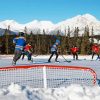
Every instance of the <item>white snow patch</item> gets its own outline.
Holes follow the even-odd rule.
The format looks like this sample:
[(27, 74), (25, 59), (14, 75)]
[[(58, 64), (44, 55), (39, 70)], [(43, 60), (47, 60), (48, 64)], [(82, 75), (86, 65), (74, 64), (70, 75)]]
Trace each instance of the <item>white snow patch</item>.
[(73, 84), (69, 86), (67, 88), (61, 87), (63, 88), (55, 88), (49, 89), (51, 88), (46, 89), (42, 88), (31, 88), (27, 86), (26, 87), (24, 86), (19, 86), (18, 84), (14, 84), (12, 83), (8, 88), (4, 89), (0, 89), (0, 100), (100, 100), (100, 88), (99, 86), (95, 86), (91, 87), (83, 86), (75, 84)]

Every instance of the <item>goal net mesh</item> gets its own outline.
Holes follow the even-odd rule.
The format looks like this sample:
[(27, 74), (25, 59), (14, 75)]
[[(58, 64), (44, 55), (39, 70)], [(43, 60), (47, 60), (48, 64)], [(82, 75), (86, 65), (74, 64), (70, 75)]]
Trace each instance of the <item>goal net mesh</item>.
[(0, 68), (0, 88), (2, 87), (6, 87), (8, 86), (12, 83), (18, 84), (23, 86), (27, 86), (27, 85), (32, 87), (35, 88), (53, 88), (66, 87), (71, 84), (78, 84), (92, 86), (90, 85), (95, 85), (96, 83), (96, 74), (94, 70), (90, 68), (84, 67), (67, 66), (63, 66), (49, 65), (29, 65), (25, 66), (20, 66), (8, 67)]

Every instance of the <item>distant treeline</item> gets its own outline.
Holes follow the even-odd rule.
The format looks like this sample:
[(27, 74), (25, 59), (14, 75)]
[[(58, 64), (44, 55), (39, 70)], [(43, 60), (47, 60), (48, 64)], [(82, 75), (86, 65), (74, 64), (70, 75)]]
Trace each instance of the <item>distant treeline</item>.
[[(79, 54), (91, 54), (91, 46), (92, 46), (94, 42), (94, 38), (95, 36), (93, 34), (93, 28), (91, 29), (91, 34), (90, 32), (89, 28), (87, 25), (84, 29), (84, 34), (83, 32), (82, 36), (79, 36), (79, 28), (77, 27), (75, 27), (75, 31), (73, 32), (73, 36), (72, 38), (70, 28), (69, 26), (67, 30), (65, 30), (65, 31), (62, 36), (62, 34), (61, 33), (59, 29), (56, 33), (56, 35), (52, 34), (53, 35), (47, 35), (45, 31), (46, 30), (43, 30), (43, 34), (40, 34), (39, 32), (36, 34), (35, 34), (32, 32), (29, 33), (31, 34), (27, 34), (26, 30), (25, 33), (24, 31), (25, 35), (27, 42), (28, 42), (32, 45), (33, 49), (33, 54), (49, 54), (50, 52), (50, 47), (54, 44), (56, 39), (58, 39), (62, 42), (61, 43), (59, 47), (59, 53), (62, 54), (70, 54), (70, 49), (73, 45), (79, 47)], [(6, 29), (4, 35), (2, 36), (0, 36), (0, 53), (3, 54), (12, 54), (14, 53), (14, 49), (15, 45), (13, 43), (13, 39), (17, 36), (14, 34), (15, 35), (10, 35), (10, 33), (9, 29), (10, 28)], [(90, 33), (91, 35), (90, 37)], [(20, 33), (19, 34), (20, 36)]]

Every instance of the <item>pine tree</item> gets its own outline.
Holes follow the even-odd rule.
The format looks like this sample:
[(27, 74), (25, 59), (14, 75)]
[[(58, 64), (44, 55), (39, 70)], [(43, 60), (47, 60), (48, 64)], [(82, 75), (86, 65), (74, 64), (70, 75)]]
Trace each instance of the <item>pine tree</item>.
[(68, 32), (67, 37), (70, 38), (70, 32), (71, 34), (70, 28), (68, 25)]
[(76, 46), (77, 41), (78, 37), (77, 28), (75, 26), (74, 34), (73, 45)]
[(66, 38), (67, 35), (66, 28), (64, 33), (66, 34), (63, 36), (62, 37), (62, 44), (61, 42), (62, 48), (61, 52), (64, 54), (66, 54), (66, 50), (67, 52), (66, 48), (67, 42), (66, 43), (67, 37)]
[(91, 36), (91, 41), (90, 39), (91, 43), (92, 45), (94, 42), (94, 37), (93, 39), (94, 35), (94, 30), (92, 25)]
[(46, 52), (47, 48), (46, 35), (44, 28), (43, 31), (42, 40), (41, 47), (42, 45), (41, 50), (44, 55)]
[(82, 40), (81, 49), (81, 53), (84, 54), (89, 54), (90, 52), (90, 47), (89, 34), (89, 28), (90, 27), (86, 26), (84, 32)]
[(28, 35), (27, 37), (27, 33), (28, 31), (26, 26), (25, 25), (24, 32), (25, 35), (24, 35), (27, 40)]
[(72, 45), (72, 43), (70, 35), (71, 31), (70, 32), (70, 27), (68, 26), (67, 39), (67, 47), (66, 45), (67, 49), (67, 53), (70, 54), (70, 49)]
[(81, 42), (82, 42), (80, 37), (79, 36), (79, 28), (77, 27), (75, 27), (73, 40), (73, 45), (78, 47), (80, 52), (81, 49)]
[(33, 33), (32, 30), (29, 36), (29, 42), (31, 45), (33, 50), (34, 45), (34, 42)]
[(6, 54), (9, 54), (9, 33), (10, 27), (9, 25), (7, 29), (6, 29), (4, 34), (5, 38), (5, 48), (6, 52), (5, 50)]
[(35, 54), (41, 54), (41, 46), (40, 35), (39, 36), (40, 30), (38, 30), (36, 35), (36, 39), (35, 48)]
[(80, 48), (81, 40), (81, 38), (79, 38), (79, 28), (77, 26), (76, 31), (76, 45), (79, 49)]

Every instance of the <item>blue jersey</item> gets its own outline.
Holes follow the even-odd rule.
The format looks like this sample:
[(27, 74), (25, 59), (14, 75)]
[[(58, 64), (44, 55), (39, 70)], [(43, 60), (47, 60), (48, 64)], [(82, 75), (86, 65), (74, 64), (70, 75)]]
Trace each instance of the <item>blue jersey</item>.
[(51, 52), (57, 51), (57, 45), (55, 43), (51, 48)]
[(26, 41), (24, 37), (17, 37), (19, 38), (15, 38), (13, 39), (13, 43), (15, 43), (16, 44), (15, 49), (18, 50), (23, 50), (24, 46), (26, 45)]
[(56, 40), (56, 44), (57, 43), (60, 45), (61, 44), (60, 39), (61, 38), (55, 35), (53, 36)]
[(58, 39), (56, 39), (56, 44), (57, 42), (60, 46), (60, 40)]

